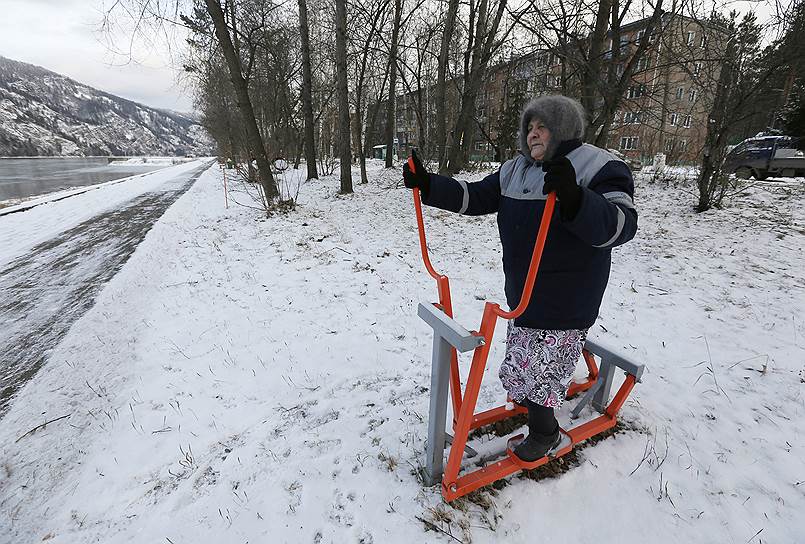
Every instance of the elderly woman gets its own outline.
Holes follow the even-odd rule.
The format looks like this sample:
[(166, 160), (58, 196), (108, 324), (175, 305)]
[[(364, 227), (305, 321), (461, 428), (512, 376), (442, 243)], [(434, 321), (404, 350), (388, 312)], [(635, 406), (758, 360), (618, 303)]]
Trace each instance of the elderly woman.
[(554, 412), (563, 402), (589, 329), (595, 321), (609, 277), (612, 248), (632, 239), (637, 229), (637, 213), (633, 202), (634, 182), (628, 166), (609, 152), (581, 141), (585, 126), (585, 113), (578, 101), (562, 96), (541, 96), (528, 103), (521, 116), (520, 155), (504, 163), (498, 172), (474, 183), (428, 173), (414, 153), (414, 173), (405, 164), (403, 177), (407, 188), (420, 188), (424, 204), (468, 215), (496, 213), (502, 247), (507, 303), (514, 308), (520, 301), (540, 221), (548, 194), (555, 191), (558, 202), (558, 214), (553, 217), (531, 301), (522, 315), (508, 324), (506, 355), (498, 374), (512, 401), (527, 407), (529, 435), (513, 452), (524, 461), (535, 461), (560, 444), (561, 436)]

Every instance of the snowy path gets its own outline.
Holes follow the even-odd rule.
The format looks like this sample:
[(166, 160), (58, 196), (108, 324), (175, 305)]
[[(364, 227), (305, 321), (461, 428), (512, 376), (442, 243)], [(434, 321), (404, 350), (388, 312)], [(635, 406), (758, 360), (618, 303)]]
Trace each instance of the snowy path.
[[(0, 344), (5, 347), (0, 353), (0, 417), (16, 391), (41, 368), (47, 356), (73, 324), (94, 304), (95, 298), (107, 281), (117, 273), (154, 224), (171, 204), (189, 189), (207, 165), (203, 165), (190, 172), (173, 177), (157, 188), (111, 210), (106, 211), (62, 232), (50, 240), (39, 244), (0, 269), (0, 317), (5, 325), (0, 330)], [(72, 197), (79, 202), (83, 195)]]

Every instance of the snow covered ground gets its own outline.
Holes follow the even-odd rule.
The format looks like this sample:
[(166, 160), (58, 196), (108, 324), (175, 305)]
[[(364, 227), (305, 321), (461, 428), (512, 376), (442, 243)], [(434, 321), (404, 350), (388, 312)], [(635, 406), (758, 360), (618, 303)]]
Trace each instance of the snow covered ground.
[[(805, 221), (803, 180), (757, 185), (733, 207), (697, 215), (690, 210), (695, 198), (682, 187), (639, 180), (636, 198), (641, 214), (638, 238), (613, 253), (613, 276), (593, 335), (648, 366), (645, 375), (621, 413), (628, 429), (578, 453), (580, 462), (559, 477), (535, 481), (514, 475), (500, 491), (485, 490), (470, 499), (444, 504), (437, 488), (423, 488), (416, 474), (423, 461), (431, 351), (430, 329), (415, 316), (418, 302), (435, 300), (435, 288), (419, 260), (411, 194), (400, 186), (400, 171), (385, 171), (372, 162), (369, 184), (341, 197), (335, 177), (302, 184), (297, 211), (267, 219), (251, 208), (224, 205), (220, 170), (210, 169), (161, 219), (90, 310), (54, 348), (44, 369), (24, 388), (0, 427), (0, 541), (17, 543), (218, 542), (754, 542), (795, 543), (805, 541), (805, 319)], [(456, 316), (468, 328), (478, 327), (484, 299), (503, 300), (499, 245), (494, 217), (469, 218), (427, 209), (433, 263), (451, 277)], [(503, 351), (501, 322), (478, 408), (500, 404), (504, 395), (495, 375)], [(82, 195), (88, 208), (99, 205), (93, 192)], [(68, 416), (29, 433), (37, 424)]]

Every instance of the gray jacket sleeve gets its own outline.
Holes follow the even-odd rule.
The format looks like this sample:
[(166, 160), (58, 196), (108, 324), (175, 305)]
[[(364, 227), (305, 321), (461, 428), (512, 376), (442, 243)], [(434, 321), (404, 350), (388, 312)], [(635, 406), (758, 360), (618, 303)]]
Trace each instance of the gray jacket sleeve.
[(603, 166), (586, 187), (582, 187), (582, 195), (580, 209), (572, 220), (563, 222), (564, 226), (584, 241), (595, 247), (604, 248), (611, 248), (627, 242), (633, 238), (636, 232), (638, 215), (633, 201), (634, 183), (631, 172), (623, 161), (610, 161)]
[(467, 215), (480, 215), (498, 212), (501, 194), (500, 181), (500, 172), (498, 171), (477, 182), (468, 182), (434, 174), (430, 174), (430, 186), (428, 196), (422, 201), (427, 205)]

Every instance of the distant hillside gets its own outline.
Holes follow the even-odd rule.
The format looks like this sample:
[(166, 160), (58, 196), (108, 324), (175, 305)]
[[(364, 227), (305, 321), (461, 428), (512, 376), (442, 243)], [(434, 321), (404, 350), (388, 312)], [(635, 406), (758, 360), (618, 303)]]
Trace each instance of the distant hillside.
[(181, 114), (153, 108), (100, 91), (66, 77), (36, 66), (0, 57), (0, 156), (180, 155), (195, 154), (209, 154), (211, 147), (206, 133), (197, 122)]

